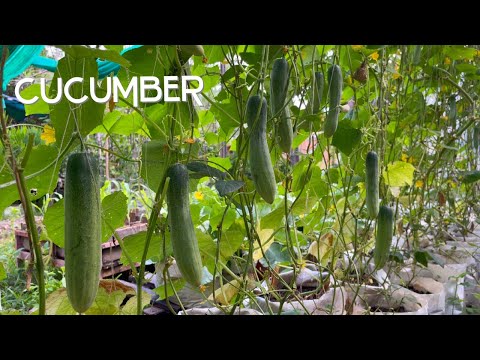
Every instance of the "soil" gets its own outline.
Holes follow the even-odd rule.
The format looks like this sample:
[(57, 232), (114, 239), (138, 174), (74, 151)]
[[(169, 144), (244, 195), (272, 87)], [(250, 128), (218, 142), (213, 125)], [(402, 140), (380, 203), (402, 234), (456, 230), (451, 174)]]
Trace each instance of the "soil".
[(380, 286), (380, 284), (374, 278), (370, 277), (367, 275), (360, 277), (360, 283), (358, 283), (358, 277), (353, 275), (346, 277), (343, 281), (346, 283), (362, 285), (376, 286)]
[(416, 289), (413, 287), (409, 286), (408, 289), (418, 294), (432, 294), (431, 292), (427, 291), (420, 291)]

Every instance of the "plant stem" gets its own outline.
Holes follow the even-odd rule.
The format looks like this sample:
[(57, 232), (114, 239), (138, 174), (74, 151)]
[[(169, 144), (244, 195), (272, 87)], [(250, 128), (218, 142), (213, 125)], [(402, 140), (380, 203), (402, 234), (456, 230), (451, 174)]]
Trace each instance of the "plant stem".
[[(145, 264), (150, 243), (161, 208), (166, 195), (166, 191), (168, 187), (170, 178), (166, 177), (166, 172), (165, 172), (162, 180), (159, 185), (156, 195), (154, 205), (152, 209), (149, 221), (145, 245), (143, 252), (138, 275), (137, 282), (137, 315), (142, 315), (142, 299), (140, 295), (142, 290), (143, 281), (145, 269)], [(166, 163), (169, 163), (169, 157), (170, 152), (168, 152)]]
[[(45, 303), (46, 297), (45, 293), (44, 272), (44, 266), (38, 232), (36, 226), (33, 210), (29, 195), (25, 178), (23, 172), (23, 166), (26, 165), (34, 140), (30, 137), (25, 156), (20, 168), (13, 154), (13, 151), (7, 131), (6, 120), (3, 114), (3, 105), (0, 111), (0, 121), (2, 129), (2, 140), (7, 156), (7, 161), (10, 165), (14, 175), (19, 195), (24, 211), (25, 219), (29, 236), (32, 241), (36, 265), (38, 289), (39, 293), (39, 315), (45, 315)], [(0, 64), (0, 99), (3, 99), (3, 72), (7, 54), (7, 48), (4, 44)]]

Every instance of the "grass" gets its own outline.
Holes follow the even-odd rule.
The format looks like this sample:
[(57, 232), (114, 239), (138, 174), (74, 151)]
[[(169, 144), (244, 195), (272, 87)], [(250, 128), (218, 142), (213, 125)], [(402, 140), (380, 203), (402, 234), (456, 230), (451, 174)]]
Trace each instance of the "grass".
[[(0, 262), (5, 270), (6, 276), (0, 283), (0, 313), (7, 314), (27, 314), (34, 310), (38, 307), (38, 288), (35, 279), (35, 271), (32, 271), (32, 280), (28, 290), (27, 287), (26, 265), (21, 267), (17, 267), (17, 256), (20, 251), (15, 249), (13, 226), (14, 218), (12, 224), (11, 231), (2, 230), (0, 234)], [(52, 292), (64, 286), (63, 270), (49, 265), (45, 267), (45, 273), (46, 291), (47, 295)], [(48, 243), (43, 248), (44, 260), (48, 253)]]

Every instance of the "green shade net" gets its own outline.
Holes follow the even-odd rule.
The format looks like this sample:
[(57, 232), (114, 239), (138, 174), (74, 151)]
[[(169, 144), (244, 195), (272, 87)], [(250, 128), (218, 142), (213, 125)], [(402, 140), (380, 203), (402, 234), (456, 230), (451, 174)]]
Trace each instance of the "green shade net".
[[(33, 57), (40, 55), (40, 54), (44, 47), (44, 45), (8, 45), (9, 55), (6, 61), (4, 69), (4, 75), (2, 87), (5, 90), (8, 84), (12, 79), (16, 77), (28, 68), (32, 63)], [(0, 49), (3, 53), (3, 44)]]

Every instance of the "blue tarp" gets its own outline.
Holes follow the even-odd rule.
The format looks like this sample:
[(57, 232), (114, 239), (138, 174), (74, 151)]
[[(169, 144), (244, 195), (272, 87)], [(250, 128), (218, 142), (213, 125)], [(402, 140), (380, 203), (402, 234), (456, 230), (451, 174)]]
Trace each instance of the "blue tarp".
[[(30, 66), (34, 66), (40, 68), (45, 69), (52, 72), (56, 71), (58, 63), (56, 60), (40, 56), (40, 54), (44, 48), (44, 45), (12, 45), (7, 47), (9, 48), (9, 56), (5, 64), (4, 71), (4, 80), (2, 86), (4, 91), (12, 79), (18, 76)], [(3, 107), (6, 107), (7, 113), (18, 121), (22, 121), (25, 116), (25, 106), (14, 98), (9, 97), (5, 97), (5, 102), (2, 98)], [(117, 74), (120, 68), (119, 64), (109, 61), (101, 60), (97, 60), (99, 75), (100, 80), (112, 73)], [(141, 46), (143, 45), (133, 45), (123, 50), (121, 54)], [(0, 46), (0, 50), (3, 50), (3, 46)]]

